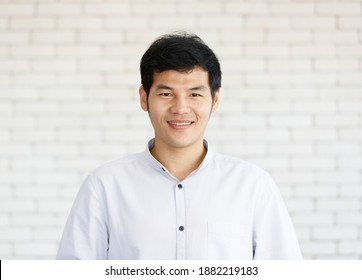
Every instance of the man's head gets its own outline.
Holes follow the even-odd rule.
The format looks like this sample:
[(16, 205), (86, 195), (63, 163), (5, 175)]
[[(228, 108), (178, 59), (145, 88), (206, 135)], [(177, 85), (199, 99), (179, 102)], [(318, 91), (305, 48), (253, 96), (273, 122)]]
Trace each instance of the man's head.
[(208, 78), (212, 96), (214, 99), (215, 92), (221, 88), (221, 73), (219, 61), (214, 53), (199, 37), (194, 34), (182, 33), (174, 33), (159, 37), (149, 48), (142, 57), (140, 67), (142, 85), (148, 96), (154, 78), (154, 74), (169, 70), (175, 70), (181, 72), (185, 72), (192, 71), (195, 67), (199, 67), (208, 72)]

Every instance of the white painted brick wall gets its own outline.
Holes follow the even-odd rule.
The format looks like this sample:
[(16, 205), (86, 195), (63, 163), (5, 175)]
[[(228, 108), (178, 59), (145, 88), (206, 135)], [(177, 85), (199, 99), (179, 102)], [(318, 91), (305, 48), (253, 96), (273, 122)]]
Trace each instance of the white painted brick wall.
[(185, 29), (196, 32), (214, 49), (221, 61), (223, 73), (222, 98), (220, 108), (211, 120), (207, 137), (216, 150), (238, 156), (261, 165), (270, 172), (279, 186), (295, 225), (305, 259), (362, 259), (362, 0), (275, 0), (263, 1), (241, 0), (132, 0), (48, 1), (0, 0), (0, 259), (50, 259), (54, 258), (65, 221), (82, 179), (94, 168), (102, 163), (143, 149), (152, 132), (147, 116), (139, 107), (137, 94), (140, 81), (138, 70), (140, 58), (152, 40), (161, 34), (179, 29)]

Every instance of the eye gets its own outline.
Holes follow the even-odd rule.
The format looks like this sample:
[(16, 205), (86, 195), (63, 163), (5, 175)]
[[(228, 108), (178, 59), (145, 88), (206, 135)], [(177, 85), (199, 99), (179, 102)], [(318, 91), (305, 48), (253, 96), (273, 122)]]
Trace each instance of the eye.
[(160, 96), (169, 97), (172, 95), (170, 94), (172, 93), (164, 92), (159, 94)]
[(198, 93), (192, 93), (191, 96), (194, 97), (202, 97), (202, 95)]

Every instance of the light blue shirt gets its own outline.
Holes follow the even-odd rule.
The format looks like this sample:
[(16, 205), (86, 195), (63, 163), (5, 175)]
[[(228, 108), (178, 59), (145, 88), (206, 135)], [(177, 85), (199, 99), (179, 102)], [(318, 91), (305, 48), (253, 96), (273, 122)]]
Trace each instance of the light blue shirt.
[(94, 171), (85, 179), (77, 196), (66, 224), (56, 259), (208, 259), (301, 259), (301, 254), (293, 226), (280, 194), (274, 182), (266, 172), (255, 166), (239, 159), (214, 153), (206, 144), (207, 154), (199, 168), (181, 182), (176, 178), (150, 154), (150, 149), (155, 144), (152, 139), (143, 153), (133, 155), (105, 164)]

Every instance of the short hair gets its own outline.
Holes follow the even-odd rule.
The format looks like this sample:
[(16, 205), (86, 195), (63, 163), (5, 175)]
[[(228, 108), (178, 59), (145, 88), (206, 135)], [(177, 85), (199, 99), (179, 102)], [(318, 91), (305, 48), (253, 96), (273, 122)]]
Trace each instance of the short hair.
[(213, 51), (205, 44), (201, 38), (194, 34), (182, 32), (176, 32), (178, 33), (167, 34), (160, 37), (155, 40), (144, 54), (142, 57), (140, 64), (141, 82), (148, 97), (153, 81), (154, 73), (159, 73), (168, 70), (174, 70), (182, 72), (187, 72), (196, 67), (200, 67), (208, 72), (209, 85), (211, 90), (212, 98), (214, 98), (215, 93), (221, 86), (221, 71), (219, 62)]

